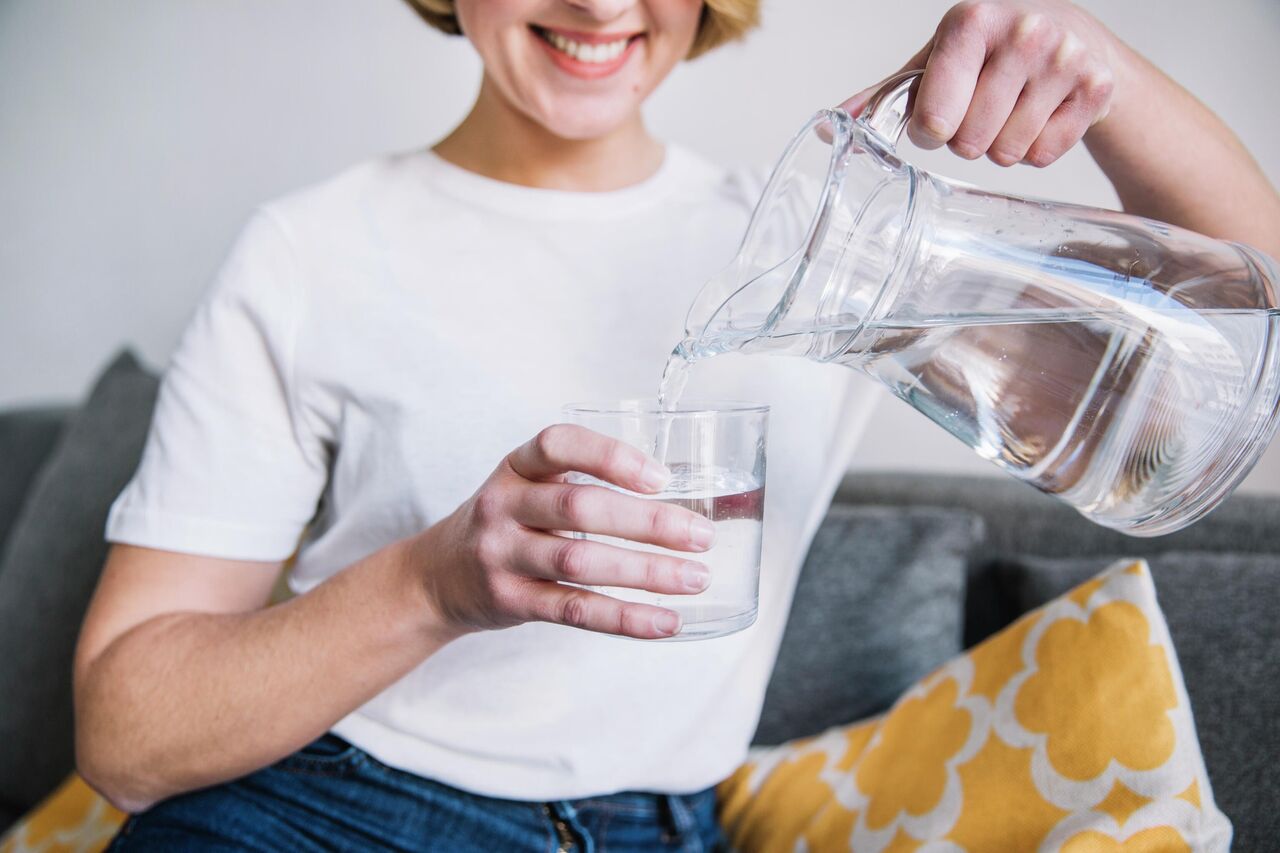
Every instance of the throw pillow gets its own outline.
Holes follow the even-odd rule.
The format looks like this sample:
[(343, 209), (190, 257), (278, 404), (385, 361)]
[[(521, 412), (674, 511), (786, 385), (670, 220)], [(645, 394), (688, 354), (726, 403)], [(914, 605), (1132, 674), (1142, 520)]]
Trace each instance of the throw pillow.
[(15, 811), (25, 812), (63, 781), (73, 767), (72, 658), (80, 624), (107, 552), (103, 531), (109, 505), (134, 472), (144, 443), (159, 382), (126, 352), (115, 359), (98, 380), (84, 406), (73, 415), (31, 489), (0, 555), (0, 697), (0, 768), (0, 801)]
[(722, 786), (723, 822), (736, 850), (972, 851), (1045, 850), (1079, 853), (1096, 850), (1227, 851), (1232, 829), (1214, 802), (1177, 661), (1145, 562), (1128, 560), (1035, 611), (932, 674), (906, 692), (886, 715), (776, 748), (754, 750), (748, 762)]
[(34, 853), (38, 851), (92, 851), (104, 849), (127, 817), (94, 791), (77, 775), (73, 774), (65, 783), (34, 810), (0, 837), (0, 853)]
[[(1148, 557), (1153, 577), (1160, 592), (1163, 613), (1179, 654), (1181, 669), (1198, 723), (1198, 735), (1208, 769), (1215, 782), (1215, 800), (1234, 822), (1236, 850), (1267, 850), (1280, 839), (1280, 810), (1275, 807), (1280, 784), (1280, 729), (1276, 725), (1280, 710), (1280, 631), (1276, 627), (1276, 614), (1280, 612), (1280, 557), (1274, 554), (1197, 551), (1173, 551)], [(1096, 573), (1109, 559), (1101, 557), (1044, 557), (1027, 555), (998, 566), (1005, 587), (1014, 594), (1021, 611), (1037, 606)]]
[[(982, 539), (982, 519), (967, 511), (927, 507), (846, 507), (834, 506), (817, 532), (801, 573), (755, 738), (758, 744), (775, 744), (885, 710), (906, 687), (961, 651), (966, 563), (969, 554)], [(843, 677), (833, 683), (830, 673), (839, 671)], [(813, 683), (824, 683), (822, 691), (813, 691)]]

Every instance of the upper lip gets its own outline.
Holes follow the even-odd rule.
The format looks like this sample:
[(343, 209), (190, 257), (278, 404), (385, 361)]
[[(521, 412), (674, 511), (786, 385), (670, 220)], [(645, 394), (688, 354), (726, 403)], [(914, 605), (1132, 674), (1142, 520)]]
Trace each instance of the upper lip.
[(572, 41), (585, 44), (606, 44), (624, 40), (628, 40), (643, 33), (643, 31), (638, 31), (607, 33), (593, 33), (563, 29), (541, 25), (534, 25), (538, 30), (554, 33)]

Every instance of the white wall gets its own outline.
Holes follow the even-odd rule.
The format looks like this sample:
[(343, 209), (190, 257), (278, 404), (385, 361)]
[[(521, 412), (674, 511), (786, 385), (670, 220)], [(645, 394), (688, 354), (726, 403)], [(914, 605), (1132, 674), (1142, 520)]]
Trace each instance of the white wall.
[[(464, 41), (437, 36), (396, 0), (0, 0), (0, 404), (76, 398), (109, 353), (128, 342), (155, 365), (162, 365), (198, 295), (252, 205), (376, 152), (420, 146), (445, 133), (466, 111), (477, 79), (478, 64)], [(648, 116), (660, 134), (727, 161), (770, 164), (794, 129), (815, 108), (833, 103), (891, 72), (924, 43), (951, 0), (766, 0), (766, 26), (745, 45), (728, 48), (680, 69), (652, 101)], [(1108, 4), (1092, 0), (1084, 4), (1216, 110), (1236, 129), (1275, 182), (1280, 179), (1280, 4), (1274, 0), (1132, 0)], [(909, 154), (921, 166), (1002, 190), (1102, 205), (1116, 204), (1108, 184), (1081, 149), (1046, 171), (966, 163), (943, 152)], [(855, 467), (993, 470), (903, 405), (889, 399), (858, 455)], [(1279, 442), (1247, 485), (1280, 492)]]

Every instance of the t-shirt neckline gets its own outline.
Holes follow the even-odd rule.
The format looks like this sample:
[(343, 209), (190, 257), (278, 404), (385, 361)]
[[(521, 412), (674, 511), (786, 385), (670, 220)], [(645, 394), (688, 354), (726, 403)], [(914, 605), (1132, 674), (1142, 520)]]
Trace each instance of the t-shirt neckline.
[(687, 185), (697, 167), (695, 159), (676, 145), (666, 144), (662, 163), (654, 174), (640, 182), (621, 189), (600, 192), (570, 191), (530, 187), (497, 180), (463, 168), (445, 159), (429, 148), (422, 150), (420, 158), (428, 180), (434, 188), (470, 205), (522, 218), (537, 219), (565, 219), (611, 217), (622, 215), (655, 205), (670, 197), (678, 189)]

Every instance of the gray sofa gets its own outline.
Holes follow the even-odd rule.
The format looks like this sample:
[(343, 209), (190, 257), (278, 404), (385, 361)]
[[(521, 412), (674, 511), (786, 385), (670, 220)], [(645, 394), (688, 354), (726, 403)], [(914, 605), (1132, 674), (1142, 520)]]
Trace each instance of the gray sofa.
[[(1236, 850), (1280, 850), (1280, 506), (1280, 499), (1237, 495), (1198, 526), (1158, 539), (1133, 539), (1093, 526), (1056, 502), (1010, 480), (877, 473), (851, 476), (843, 484), (808, 556), (757, 734), (757, 743), (772, 743), (880, 712), (905, 687), (950, 657), (1122, 556), (1147, 556), (1186, 678), (1216, 798), (1236, 826)], [(0, 829), (8, 824), (55, 786), (72, 768), (70, 664), (76, 629), (106, 550), (100, 536), (108, 504), (132, 472), (140, 452), (156, 390), (156, 378), (126, 353), (115, 359), (80, 406), (0, 411), (0, 772)]]

